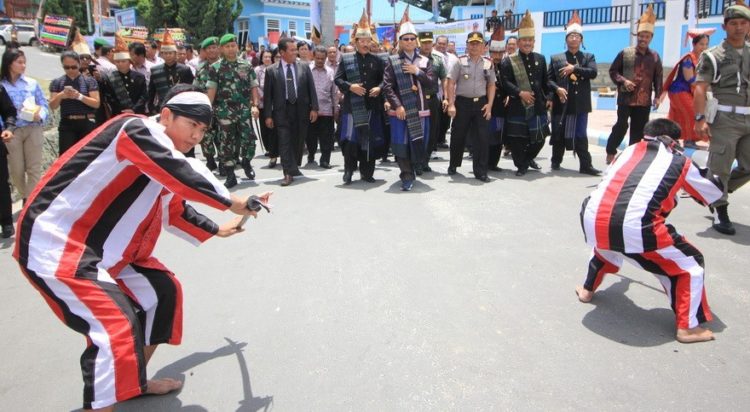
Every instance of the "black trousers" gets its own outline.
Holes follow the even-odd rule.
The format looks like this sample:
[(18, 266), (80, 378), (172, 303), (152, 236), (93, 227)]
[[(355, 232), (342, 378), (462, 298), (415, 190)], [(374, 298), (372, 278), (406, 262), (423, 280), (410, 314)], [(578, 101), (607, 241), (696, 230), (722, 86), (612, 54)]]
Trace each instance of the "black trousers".
[(507, 142), (511, 149), (511, 153), (514, 164), (518, 170), (526, 171), (529, 167), (529, 163), (539, 154), (544, 145), (544, 139), (536, 143), (530, 143), (528, 137), (508, 137)]
[(451, 123), (451, 119), (446, 110), (446, 112), (441, 111), (440, 116), (440, 132), (436, 140), (436, 144), (442, 144), (446, 143), (446, 138), (447, 132), (450, 127)]
[(78, 119), (74, 120), (70, 119), (62, 118), (58, 127), (59, 137), (59, 155), (63, 155), (62, 154), (96, 128), (95, 120), (83, 119)]
[(494, 168), (498, 166), (502, 153), (503, 145), (505, 138), (504, 133), (504, 127), (503, 130), (499, 132), (495, 132), (495, 136), (490, 136), (490, 142), (488, 146), (488, 168)]
[[(574, 151), (579, 160), (579, 170), (587, 169), (592, 167), (592, 158), (588, 149), (588, 138), (574, 138)], [(552, 140), (552, 151), (551, 164), (559, 164), (562, 162), (565, 151), (565, 143), (564, 139)]]
[(360, 150), (359, 143), (343, 140), (339, 143), (342, 145), (342, 151), (345, 163), (345, 170), (348, 172), (353, 172), (359, 168), (359, 171), (362, 178), (366, 178), (373, 177), (375, 169), (375, 164), (376, 156), (371, 154), (368, 160), (367, 152)]
[(13, 223), (12, 216), (12, 200), (9, 182), (9, 172), (7, 158), (8, 153), (4, 143), (0, 142), (0, 225), (9, 225)]
[(441, 132), (442, 122), (442, 102), (434, 94), (427, 102), (428, 109), (430, 110), (430, 129), (428, 145), (423, 163), (424, 165), (428, 165), (434, 151), (436, 151)]
[(279, 156), (278, 140), (275, 129), (268, 128), (265, 123), (261, 118), (260, 125), (260, 131), (261, 137), (265, 150), (270, 158), (275, 158)]
[(308, 153), (308, 160), (314, 160), (314, 157), (317, 152), (318, 144), (320, 144), (321, 155), (320, 160), (320, 164), (329, 164), (334, 142), (334, 121), (332, 116), (319, 116), (315, 122), (310, 124), (310, 129), (306, 140), (306, 144)]
[(459, 96), (455, 99), (456, 115), (452, 122), (450, 148), (450, 167), (456, 168), (461, 166), (467, 138), (471, 137), (473, 146), (472, 150), (473, 172), (476, 177), (487, 175), (488, 165), (489, 123), (484, 117), (481, 108), (487, 104), (487, 97), (480, 98), (476, 101), (470, 98), (466, 98)]
[(643, 139), (643, 131), (645, 124), (649, 121), (651, 106), (635, 106), (619, 105), (617, 111), (617, 119), (616, 123), (612, 128), (610, 136), (608, 138), (606, 150), (606, 154), (616, 154), (618, 147), (624, 138), (625, 134), (628, 129), (628, 119), (630, 122), (629, 145), (639, 142)]
[(293, 174), (299, 171), (298, 167), (301, 165), (305, 141), (307, 136), (310, 123), (309, 120), (309, 108), (300, 108), (297, 104), (293, 104), (286, 102), (286, 119), (282, 122), (277, 122), (274, 118), (274, 124), (278, 138), (279, 152), (281, 158), (281, 162), (284, 174)]

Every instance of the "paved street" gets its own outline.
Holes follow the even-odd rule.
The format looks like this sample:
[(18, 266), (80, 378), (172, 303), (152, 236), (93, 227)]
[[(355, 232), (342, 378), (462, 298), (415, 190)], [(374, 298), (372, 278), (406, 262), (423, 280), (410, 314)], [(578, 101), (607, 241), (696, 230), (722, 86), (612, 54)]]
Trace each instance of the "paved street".
[[(673, 315), (655, 277), (628, 266), (606, 280), (590, 305), (578, 303), (573, 288), (584, 280), (590, 251), (584, 242), (578, 219), (581, 202), (600, 179), (577, 174), (577, 160), (567, 153), (560, 172), (550, 172), (548, 146), (538, 159), (544, 170), (518, 178), (511, 172), (493, 173), (487, 185), (472, 178), (470, 160), (466, 159), (457, 176), (446, 176), (448, 152), (442, 151), (432, 173), (417, 181), (413, 193), (400, 193), (396, 163), (378, 166), (373, 185), (356, 180), (350, 187), (341, 185), (343, 163), (339, 151), (333, 155), (334, 170), (304, 167), (305, 177), (283, 189), (280, 169), (267, 170), (265, 157), (256, 158), (257, 182), (244, 182), (233, 191), (242, 196), (272, 189), (274, 212), (248, 223), (246, 232), (228, 239), (212, 239), (198, 248), (164, 232), (155, 253), (182, 281), (184, 296), (184, 338), (181, 346), (159, 348), (150, 365), (149, 376), (180, 377), (186, 384), (178, 394), (136, 399), (121, 405), (117, 411), (393, 411), (397, 410), (644, 411), (710, 410), (745, 411), (750, 403), (750, 317), (750, 191), (747, 187), (732, 195), (730, 210), (738, 232), (733, 238), (712, 231), (708, 210), (685, 198), (669, 220), (706, 255), (708, 298), (717, 319), (709, 325), (718, 338), (715, 342), (687, 345), (674, 342)], [(81, 404), (82, 383), (78, 361), (86, 341), (62, 325), (19, 271), (11, 256), (12, 240), (0, 241), (0, 292), (3, 345), (0, 404), (5, 411), (77, 410)], [(595, 167), (604, 168), (604, 148), (592, 146)], [(230, 214), (197, 207), (220, 223), (231, 218)], [(511, 160), (503, 159), (500, 166), (511, 170)]]

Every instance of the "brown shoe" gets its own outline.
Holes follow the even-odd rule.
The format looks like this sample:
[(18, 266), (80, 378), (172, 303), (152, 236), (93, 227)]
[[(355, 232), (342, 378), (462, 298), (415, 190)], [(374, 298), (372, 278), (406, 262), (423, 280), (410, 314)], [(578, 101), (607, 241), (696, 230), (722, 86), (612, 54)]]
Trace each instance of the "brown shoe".
[(282, 188), (283, 187), (291, 185), (291, 184), (293, 181), (293, 176), (289, 175), (284, 175), (284, 177), (281, 183)]

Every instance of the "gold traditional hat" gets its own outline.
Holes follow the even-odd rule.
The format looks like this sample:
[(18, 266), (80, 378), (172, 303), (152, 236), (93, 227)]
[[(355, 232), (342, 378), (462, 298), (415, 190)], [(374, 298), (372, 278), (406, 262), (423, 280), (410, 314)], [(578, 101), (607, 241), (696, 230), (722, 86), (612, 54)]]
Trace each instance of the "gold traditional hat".
[(367, 38), (372, 39), (372, 33), (370, 27), (369, 18), (365, 10), (363, 8), (363, 12), (359, 22), (353, 25), (354, 37), (355, 39), (360, 38)]
[(566, 37), (569, 35), (574, 33), (583, 36), (582, 22), (578, 13), (576, 9), (567, 24), (566, 31)]
[(114, 56), (113, 60), (129, 60), (130, 56), (127, 45), (123, 38), (117, 33), (115, 35), (115, 43)]
[(318, 29), (314, 24), (312, 27), (311, 40), (313, 44), (317, 46), (321, 44), (321, 35)]
[(416, 28), (410, 19), (409, 12), (409, 4), (405, 9), (399, 25), (398, 37), (399, 39), (403, 36), (407, 34), (411, 34), (417, 36), (418, 33)]
[(76, 35), (71, 45), (71, 49), (76, 52), (79, 56), (82, 55), (91, 55), (91, 51), (87, 42), (78, 29)]
[(653, 4), (649, 4), (649, 5), (645, 12), (641, 16), (638, 24), (637, 33), (643, 32), (647, 32), (654, 33), (655, 24), (656, 20), (656, 16), (653, 11)]
[(518, 39), (525, 38), (531, 38), (535, 37), (534, 22), (528, 9), (527, 9), (525, 14), (522, 19), (518, 27)]
[(160, 52), (177, 52), (176, 44), (171, 34), (167, 28), (165, 28), (163, 37), (161, 43), (161, 47)]
[(506, 42), (504, 39), (505, 34), (505, 30), (503, 26), (499, 25), (494, 31), (491, 37), (489, 48), (489, 52), (504, 52), (506, 49)]

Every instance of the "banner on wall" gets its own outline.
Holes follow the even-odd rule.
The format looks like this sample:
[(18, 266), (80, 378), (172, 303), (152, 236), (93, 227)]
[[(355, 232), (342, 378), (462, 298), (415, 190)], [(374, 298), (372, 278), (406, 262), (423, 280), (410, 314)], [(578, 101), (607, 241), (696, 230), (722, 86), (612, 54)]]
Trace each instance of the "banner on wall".
[(143, 43), (145, 44), (148, 40), (148, 29), (145, 27), (121, 27), (116, 33), (128, 44), (135, 42)]
[(112, 17), (100, 17), (100, 36), (107, 37), (111, 37), (116, 33), (117, 27), (116, 22), (116, 18)]
[[(463, 54), (465, 51), (466, 40), (470, 32), (475, 31), (482, 31), (483, 19), (474, 19), (472, 20), (464, 20), (448, 23), (437, 23), (431, 22), (415, 24), (417, 31), (431, 31), (434, 37), (444, 35), (448, 37), (449, 41), (455, 42), (457, 55)], [(339, 39), (341, 44), (348, 44), (350, 40), (349, 32), (352, 26), (336, 26), (336, 37)], [(392, 40), (394, 37), (394, 27), (391, 25), (378, 27), (376, 30), (378, 37), (381, 42), (386, 38)]]
[(137, 27), (137, 17), (136, 8), (132, 7), (124, 9), (115, 11), (115, 18), (117, 29), (124, 27)]
[(48, 15), (45, 16), (40, 34), (40, 41), (45, 44), (57, 47), (64, 48), (68, 46), (73, 26), (73, 18), (65, 16), (60, 16)]
[[(186, 35), (185, 31), (181, 28), (168, 28), (169, 31), (175, 43), (180, 44), (186, 42)], [(164, 28), (161, 29), (156, 29), (154, 33), (151, 35), (151, 39), (161, 43), (164, 35)]]

